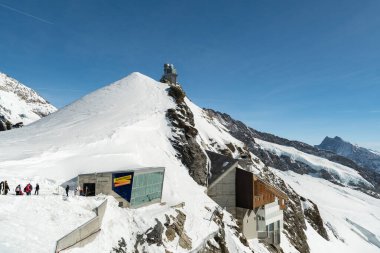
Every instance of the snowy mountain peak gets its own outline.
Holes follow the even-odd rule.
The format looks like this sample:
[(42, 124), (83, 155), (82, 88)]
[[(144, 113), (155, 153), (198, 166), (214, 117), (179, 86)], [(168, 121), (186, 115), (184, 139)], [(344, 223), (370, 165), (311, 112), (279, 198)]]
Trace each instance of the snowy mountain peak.
[(58, 110), (52, 105), (40, 96), (33, 90), (14, 79), (5, 74), (0, 72), (0, 115), (13, 124), (21, 122), (25, 125), (29, 124)]
[[(380, 209), (380, 201), (353, 188), (327, 181), (317, 175), (318, 171), (334, 172), (337, 179), (350, 177), (354, 180), (366, 182), (354, 170), (318, 157), (318, 153), (310, 154), (300, 151), (313, 147), (297, 142), (301, 150), (276, 143), (276, 137), (264, 138), (254, 135), (254, 130), (222, 114), (200, 108), (189, 100), (180, 86), (157, 82), (137, 71), (118, 81), (92, 92), (48, 117), (42, 119), (26, 128), (2, 133), (0, 145), (0, 176), (7, 179), (12, 190), (18, 184), (37, 183), (41, 185), (42, 195), (28, 198), (12, 196), (0, 197), (2, 223), (3, 231), (0, 235), (0, 252), (20, 252), (27, 247), (30, 252), (52, 252), (57, 240), (92, 216), (88, 209), (103, 196), (91, 198), (70, 197), (64, 201), (60, 195), (51, 194), (63, 182), (75, 178), (78, 174), (133, 169), (138, 170), (143, 167), (165, 167), (162, 203), (137, 209), (119, 208), (117, 201), (110, 196), (100, 233), (96, 235), (96, 239), (80, 248), (72, 248), (76, 252), (109, 252), (123, 238), (128, 246), (127, 252), (137, 251), (162, 252), (256, 252), (265, 253), (274, 252), (256, 239), (246, 241), (237, 230), (238, 225), (231, 215), (224, 210), (222, 216), (216, 203), (205, 194), (205, 178), (210, 160), (206, 156), (206, 150), (233, 157), (247, 154), (250, 159), (250, 170), (264, 177), (287, 194), (290, 199), (284, 212), (285, 231), (281, 236), (281, 245), (283, 253), (348, 252), (378, 252), (379, 248), (363, 238), (369, 234), (371, 240), (380, 234), (377, 217)], [(180, 232), (166, 233), (171, 227), (171, 217), (181, 217), (182, 228)], [(144, 239), (153, 233), (157, 233), (164, 243), (152, 244)], [(33, 237), (28, 240), (18, 235), (25, 233), (25, 228), (33, 228)], [(30, 212), (41, 213), (36, 220), (30, 218)], [(180, 241), (185, 235), (187, 244), (185, 249)], [(354, 230), (359, 226), (368, 230)], [(6, 233), (12, 228), (14, 233)], [(139, 241), (139, 235), (145, 240)]]
[(337, 136), (333, 138), (325, 137), (325, 138), (320, 145), (316, 146), (317, 148), (325, 150), (331, 151), (337, 154), (348, 158), (352, 160), (361, 166), (372, 170), (380, 172), (380, 154), (371, 150), (361, 147), (358, 145), (348, 142)]

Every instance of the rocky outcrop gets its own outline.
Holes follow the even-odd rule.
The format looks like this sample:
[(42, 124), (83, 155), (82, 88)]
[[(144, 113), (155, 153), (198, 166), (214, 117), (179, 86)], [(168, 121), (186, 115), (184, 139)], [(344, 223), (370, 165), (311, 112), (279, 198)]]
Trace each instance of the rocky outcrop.
[(173, 139), (170, 140), (174, 148), (178, 152), (177, 156), (188, 169), (189, 173), (196, 182), (201, 185), (207, 185), (207, 159), (206, 155), (201, 147), (197, 142), (198, 131), (195, 127), (194, 118), (193, 114), (190, 109), (186, 104), (184, 100), (185, 94), (179, 85), (170, 84), (168, 91), (169, 96), (173, 97), (177, 105), (176, 108), (168, 110), (166, 116), (172, 126)]
[(156, 220), (156, 225), (152, 228), (149, 229), (146, 234), (146, 240), (148, 244), (148, 245), (157, 244), (155, 245), (160, 246), (163, 244), (162, 239), (164, 228), (161, 222), (157, 219)]
[(201, 253), (229, 253), (225, 238), (225, 233), (224, 229), (225, 225), (223, 222), (223, 213), (217, 207), (213, 212), (212, 216), (212, 220), (219, 226), (219, 230), (218, 231), (213, 238), (209, 239), (201, 250), (198, 251)]
[(191, 250), (192, 248), (192, 242), (191, 238), (187, 235), (185, 230), (184, 227), (186, 219), (186, 215), (181, 211), (177, 209), (176, 208), (177, 215), (176, 217), (170, 216), (166, 216), (167, 221), (164, 224), (166, 228), (165, 234), (167, 238), (169, 241), (173, 241), (177, 235), (179, 237), (179, 241), (178, 242), (179, 246), (183, 248), (184, 249)]
[(117, 247), (113, 247), (111, 252), (119, 253), (123, 253), (127, 252), (127, 245), (125, 240), (123, 237), (118, 241), (118, 245)]
[(314, 230), (318, 232), (321, 236), (327, 240), (329, 240), (329, 236), (328, 235), (322, 219), (320, 215), (319, 210), (316, 204), (310, 200), (303, 197), (301, 197), (302, 204), (305, 216), (310, 225), (314, 228)]
[[(238, 238), (243, 245), (249, 248), (249, 245), (247, 240), (242, 233), (239, 227), (235, 224), (226, 224), (223, 220), (224, 215), (220, 207), (216, 207), (212, 213), (211, 219), (219, 226), (217, 233), (211, 238), (206, 242), (202, 248), (197, 251), (203, 253), (229, 253), (228, 247), (226, 241), (226, 228), (232, 229), (234, 235)], [(207, 207), (206, 209), (211, 212)]]
[(0, 116), (0, 131), (5, 131), (10, 130), (14, 128), (18, 128), (23, 127), (23, 123), (21, 122), (19, 122), (15, 124), (13, 124), (3, 116), (1, 114)]

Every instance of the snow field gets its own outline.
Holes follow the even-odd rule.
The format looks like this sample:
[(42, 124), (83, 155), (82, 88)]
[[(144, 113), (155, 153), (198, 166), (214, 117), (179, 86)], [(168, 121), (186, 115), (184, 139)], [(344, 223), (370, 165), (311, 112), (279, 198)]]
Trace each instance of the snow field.
[[(289, 171), (284, 172), (275, 169), (271, 169), (293, 188), (297, 192), (302, 196), (311, 200), (318, 206), (319, 210), (330, 239), (330, 242), (323, 239), (309, 224), (306, 233), (311, 252), (338, 252), (353, 253), (362, 252), (371, 253), (380, 252), (380, 248), (373, 243), (371, 238), (363, 234), (359, 235), (360, 231), (347, 220), (347, 219), (367, 230), (380, 240), (380, 200), (369, 196), (363, 193), (349, 188), (336, 185), (323, 179), (317, 178), (307, 175), (302, 175)], [(328, 226), (332, 227), (338, 238), (335, 237), (333, 232)], [(326, 226), (327, 222), (330, 225)]]

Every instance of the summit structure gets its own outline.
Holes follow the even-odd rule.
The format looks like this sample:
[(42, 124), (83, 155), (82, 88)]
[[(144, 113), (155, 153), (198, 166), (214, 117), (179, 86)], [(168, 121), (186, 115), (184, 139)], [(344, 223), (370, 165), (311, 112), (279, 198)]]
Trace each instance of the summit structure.
[(160, 81), (165, 83), (176, 84), (177, 82), (177, 72), (173, 64), (169, 64), (168, 63), (164, 64), (164, 73)]

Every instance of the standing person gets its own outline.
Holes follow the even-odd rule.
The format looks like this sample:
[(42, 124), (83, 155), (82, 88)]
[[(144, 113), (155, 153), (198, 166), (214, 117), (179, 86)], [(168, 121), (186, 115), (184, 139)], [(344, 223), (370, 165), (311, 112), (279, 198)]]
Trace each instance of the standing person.
[(34, 195), (39, 195), (39, 188), (40, 188), (38, 183), (37, 183), (35, 188), (35, 192)]
[(6, 180), (5, 179), (4, 188), (4, 195), (8, 195), (7, 194), (10, 189), (8, 184)]
[(31, 189), (31, 185), (29, 182), (24, 189), (24, 191), (27, 195), (31, 195), (32, 187)]
[(81, 187), (78, 185), (75, 190), (75, 195), (81, 196), (80, 195), (81, 191)]
[(0, 193), (1, 195), (4, 187), (4, 182), (3, 180), (0, 184)]
[(68, 193), (70, 188), (68, 184), (66, 187), (66, 194), (68, 198)]

